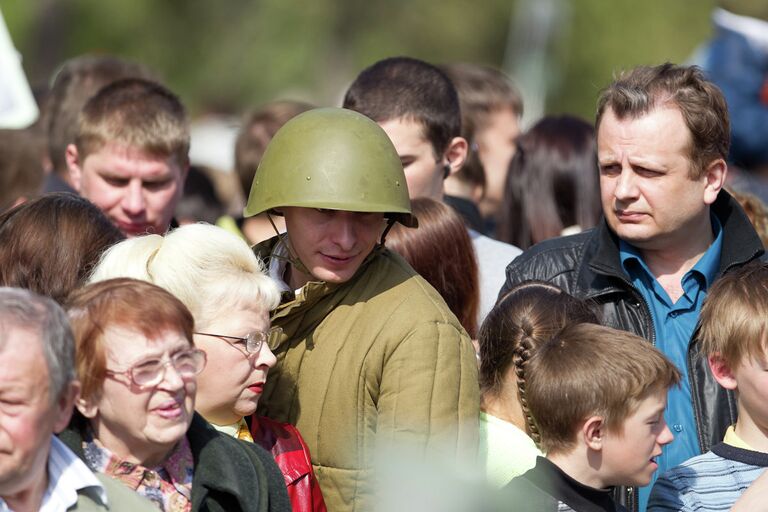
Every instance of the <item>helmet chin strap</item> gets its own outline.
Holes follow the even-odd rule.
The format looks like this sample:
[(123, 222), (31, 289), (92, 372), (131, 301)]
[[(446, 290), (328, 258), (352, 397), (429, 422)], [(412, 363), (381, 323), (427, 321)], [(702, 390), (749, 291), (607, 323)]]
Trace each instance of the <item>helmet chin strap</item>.
[(284, 244), (288, 252), (289, 257), (273, 254), (272, 257), (273, 257), (287, 261), (296, 270), (306, 275), (315, 278), (301, 261), (294, 253), (292, 247), (288, 241), (287, 232), (281, 233), (276, 226), (268, 210), (266, 213), (268, 219), (280, 241), (280, 242)]
[(387, 225), (382, 234), (379, 243), (381, 246), (385, 245), (385, 238), (388, 233), (396, 222), (394, 219), (388, 218), (387, 221)]

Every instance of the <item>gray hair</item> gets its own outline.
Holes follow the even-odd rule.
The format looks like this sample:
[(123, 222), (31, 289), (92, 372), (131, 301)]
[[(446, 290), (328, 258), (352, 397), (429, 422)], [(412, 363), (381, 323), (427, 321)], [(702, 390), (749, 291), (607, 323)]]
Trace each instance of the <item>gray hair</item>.
[(0, 287), (0, 323), (3, 327), (0, 331), (0, 343), (4, 342), (9, 326), (27, 329), (33, 329), (38, 332), (49, 374), (51, 402), (57, 400), (67, 385), (75, 379), (75, 358), (74, 337), (64, 310), (52, 299), (24, 289), (7, 287)]

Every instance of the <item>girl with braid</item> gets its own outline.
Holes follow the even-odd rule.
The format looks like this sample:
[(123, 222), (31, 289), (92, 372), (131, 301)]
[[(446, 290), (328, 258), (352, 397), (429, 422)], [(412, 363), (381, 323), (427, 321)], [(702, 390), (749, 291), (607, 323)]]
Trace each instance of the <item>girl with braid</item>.
[(597, 318), (586, 302), (571, 296), (549, 283), (530, 281), (519, 285), (509, 291), (496, 305), (485, 320), (479, 333), (481, 401), (480, 424), (480, 451), (485, 464), (488, 481), (495, 487), (502, 487), (514, 477), (522, 474), (535, 465), (536, 457), (541, 454), (538, 447), (538, 433), (529, 411), (525, 385), (527, 362), (541, 344), (547, 341), (566, 325), (573, 323), (597, 323)]

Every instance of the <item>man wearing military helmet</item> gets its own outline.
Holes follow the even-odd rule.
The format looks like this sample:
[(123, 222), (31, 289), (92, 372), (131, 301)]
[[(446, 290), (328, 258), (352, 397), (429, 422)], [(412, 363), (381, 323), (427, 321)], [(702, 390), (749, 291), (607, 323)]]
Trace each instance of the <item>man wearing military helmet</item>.
[(414, 228), (418, 223), (411, 213), (407, 187), (400, 159), (386, 134), (377, 124), (360, 114), (344, 109), (316, 109), (300, 115), (288, 122), (273, 138), (258, 168), (244, 214), (250, 216), (265, 212), (285, 216), (287, 232), (254, 247), (283, 288), (283, 303), (273, 312), (272, 323), (284, 330), (271, 346), (277, 358), (260, 403), (260, 413), (298, 426), (308, 444), (329, 511), (374, 509), (373, 469), (375, 451), (400, 446), (421, 454), (448, 449), (461, 460), (472, 458), (476, 447), (479, 400), (475, 355), (469, 338), (437, 292), (399, 257), (381, 245), (388, 229), (395, 221)]

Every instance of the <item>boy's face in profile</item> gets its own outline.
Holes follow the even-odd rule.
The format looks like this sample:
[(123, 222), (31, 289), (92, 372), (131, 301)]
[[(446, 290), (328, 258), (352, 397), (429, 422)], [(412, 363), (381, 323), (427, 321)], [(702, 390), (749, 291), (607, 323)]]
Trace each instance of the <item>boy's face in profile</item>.
[(601, 472), (606, 475), (605, 486), (627, 485), (644, 486), (649, 483), (658, 466), (654, 459), (663, 452), (661, 447), (671, 442), (674, 438), (666, 423), (663, 415), (667, 400), (667, 392), (664, 390), (653, 394), (642, 400), (636, 410), (627, 417), (622, 424), (623, 432), (605, 431), (603, 440)]
[(737, 433), (742, 440), (755, 450), (762, 451), (768, 451), (768, 402), (768, 353), (764, 350), (756, 356), (745, 354), (740, 363), (733, 367), (731, 379), (732, 385), (728, 386), (727, 383), (719, 382), (725, 387), (736, 390), (738, 398), (738, 414)]

